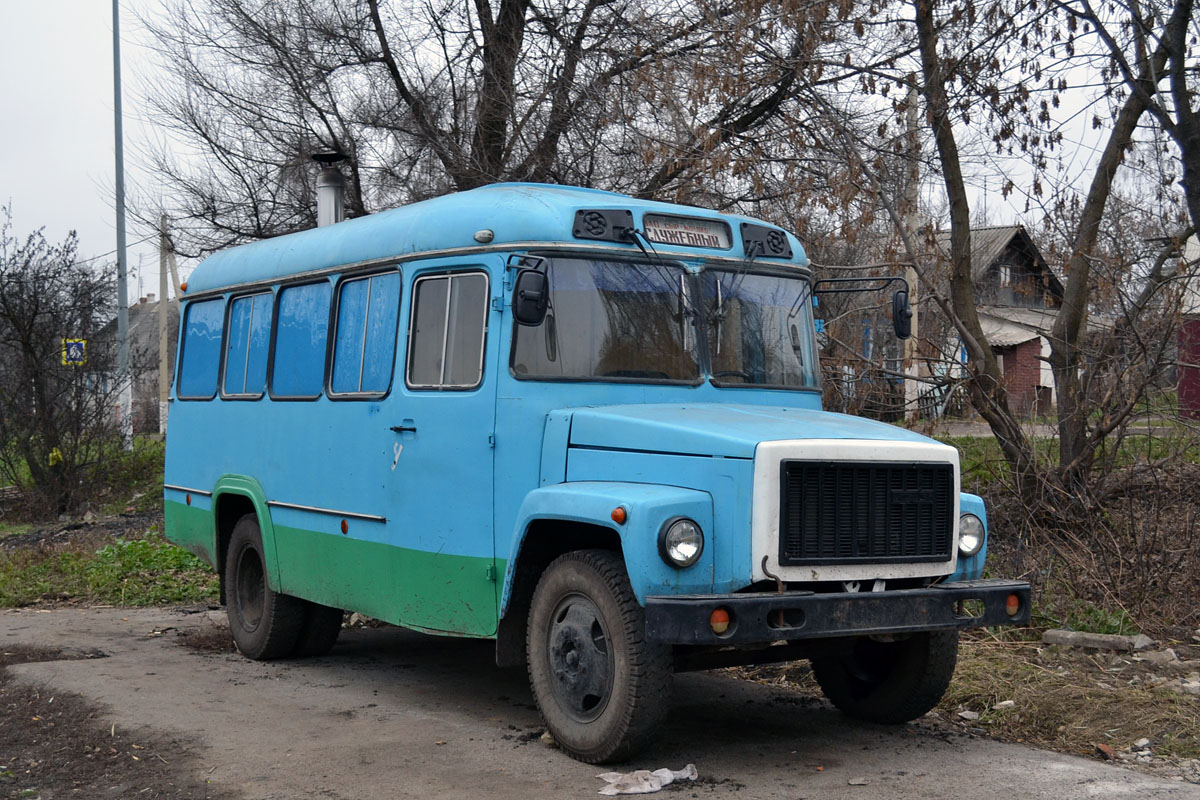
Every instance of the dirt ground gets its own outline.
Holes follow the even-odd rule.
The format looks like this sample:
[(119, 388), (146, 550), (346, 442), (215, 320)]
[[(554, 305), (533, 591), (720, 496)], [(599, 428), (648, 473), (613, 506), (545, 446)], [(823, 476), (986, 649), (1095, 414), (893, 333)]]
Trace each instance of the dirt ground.
[[(392, 627), (347, 629), (327, 658), (255, 663), (229, 650), (221, 613), (200, 610), (63, 607), (0, 611), (0, 649), (34, 646), (50, 650), (102, 651), (107, 657), (10, 665), (13, 686), (32, 688), (48, 707), (70, 694), (88, 699), (75, 722), (65, 715), (51, 722), (83, 733), (64, 741), (21, 751), (25, 760), (48, 762), (37, 785), (31, 765), (27, 783), (3, 786), (8, 796), (54, 798), (140, 796), (347, 800), (483, 796), (493, 800), (595, 797), (603, 769), (575, 762), (541, 740), (543, 729), (522, 671), (495, 668), (488, 642), (428, 636)], [(709, 673), (678, 675), (671, 712), (654, 743), (620, 771), (696, 765), (701, 780), (669, 790), (690, 797), (747, 800), (860, 800), (876, 796), (890, 800), (987, 800), (1007, 794), (1050, 800), (1089, 800), (1097, 797), (1200, 798), (1200, 788), (1177, 776), (1147, 775), (1101, 762), (996, 741), (931, 720), (895, 727), (849, 721), (821, 700), (784, 687)], [(50, 764), (97, 747), (104, 762), (96, 773), (72, 774)], [(13, 709), (0, 725), (28, 725), (46, 706)]]
[(108, 723), (104, 709), (72, 692), (54, 692), (13, 680), (8, 665), (106, 657), (102, 651), (68, 651), (47, 647), (7, 646), (0, 650), (0, 798), (121, 798), (125, 797), (217, 800), (234, 796), (216, 791), (200, 776), (190, 743), (183, 736), (163, 736), (160, 732), (125, 730)]
[[(443, 702), (405, 722), (378, 707), (402, 708), (412, 704), (402, 693), (407, 678), (419, 675), (421, 701), (427, 696), (462, 695), (450, 705), (464, 717), (451, 726), (470, 728), (470, 742), (486, 743), (486, 754), (472, 744), (472, 758), (486, 763), (495, 753), (514, 747), (548, 772), (540, 785), (559, 785), (561, 772), (579, 781), (596, 771), (567, 761), (540, 743), (541, 729), (522, 676), (490, 668), (484, 643), (455, 643), (393, 630), (344, 632), (344, 641), (328, 660), (265, 667), (238, 657), (219, 613), (200, 607), (145, 612), (80, 608), (49, 596), (40, 605), (0, 617), (0, 798), (180, 798), (290, 797), (286, 790), (259, 791), (266, 776), (241, 781), (228, 759), (237, 757), (214, 752), (214, 728), (260, 724), (223, 707), (221, 720), (203, 720), (195, 733), (131, 711), (130, 704), (145, 703), (161, 669), (163, 683), (175, 687), (159, 701), (205, 702), (181, 697), (193, 688), (186, 678), (189, 669), (209, 670), (235, 687), (301, 680), (297, 701), (302, 704), (292, 718), (284, 718), (258, 735), (280, 737), (290, 759), (297, 742), (286, 735), (317, 703), (302, 687), (357, 686), (359, 692), (376, 697), (358, 711), (321, 711), (341, 724), (366, 724), (367, 716), (442, 730), (429, 716), (443, 713)], [(749, 718), (734, 709), (713, 710), (702, 696), (689, 696), (689, 687), (719, 691), (719, 698), (742, 693), (734, 686), (751, 681), (685, 676), (679, 680), (682, 710), (664, 732), (664, 739), (686, 743), (666, 747), (673, 769), (683, 766), (683, 759), (704, 758), (701, 781), (692, 788), (704, 796), (804, 797), (784, 791), (781, 795), (762, 787), (790, 785), (786, 776), (759, 780), (759, 774), (742, 768), (777, 752), (786, 771), (789, 760), (804, 755), (802, 785), (836, 776), (811, 774), (840, 766), (869, 776), (879, 789), (885, 780), (897, 783), (889, 797), (926, 796), (918, 785), (902, 786), (909, 775), (933, 781), (945, 765), (927, 763), (970, 754), (978, 761), (971, 777), (942, 779), (987, 785), (990, 765), (1028, 759), (1065, 775), (1080, 771), (1074, 787), (1140, 786), (1139, 796), (1200, 797), (1194, 765), (1118, 749), (1114, 758), (1169, 783), (1145, 786), (1133, 777), (1091, 776), (1092, 767), (1076, 758), (1069, 767), (1053, 760), (1063, 757), (1014, 755), (1005, 750), (991, 756), (988, 747), (1008, 747), (986, 741), (989, 738), (1021, 743), (1022, 736), (1005, 727), (1004, 720), (986, 711), (995, 698), (982, 699), (983, 720), (960, 719), (955, 708), (938, 712), (902, 729), (862, 728), (829, 711), (800, 664), (737, 676), (751, 678), (768, 694), (750, 692), (748, 703), (767, 711)], [(1069, 675), (1072, 684), (1094, 686), (1098, 692), (1118, 684), (1144, 686), (1179, 670), (1147, 662), (1144, 658), (1065, 652), (1032, 646), (1031, 661), (1039, 669)], [(113, 538), (145, 530), (162, 516), (132, 515), (81, 524), (61, 524), (0, 541), (0, 549), (96, 543), (98, 547)], [(86, 645), (92, 624), (120, 628), (126, 614), (183, 621), (160, 624), (139, 636), (134, 672), (106, 663), (111, 649), (106, 643), (125, 641), (125, 635), (110, 631)], [(402, 757), (418, 774), (416, 785), (437, 785), (449, 779), (435, 772), (446, 733), (419, 735), (418, 748), (436, 738), (426, 758)], [(861, 764), (839, 752), (839, 744), (816, 744), (802, 736), (797, 739), (783, 719), (795, 714), (831, 731), (830, 742), (839, 742), (841, 751), (863, 751)], [(62, 619), (65, 612), (81, 626), (78, 638), (64, 628), (54, 638), (22, 631), (37, 632), (39, 622)], [(31, 665), (56, 664), (54, 673), (78, 676), (60, 686), (31, 680)], [(500, 695), (494, 701), (468, 698), (464, 686), (483, 686), (501, 676)], [(1089, 757), (1099, 765), (1100, 755), (1056, 743), (1051, 732), (1037, 745)], [(103, 678), (83, 679), (70, 662), (85, 661), (102, 668)], [(890, 769), (875, 762), (879, 750), (907, 754), (894, 760), (907, 768)], [(1200, 643), (1179, 645), (1176, 654), (1179, 662), (1200, 658)], [(388, 724), (370, 726), (370, 738), (394, 738), (397, 734)], [(847, 779), (811, 797), (842, 797)], [(344, 797), (339, 787), (293, 796)], [(1027, 796), (1105, 796), (1052, 790)], [(468, 660), (479, 664), (464, 670), (455, 654), (467, 650)], [(383, 657), (370, 652), (370, 637), (384, 643)], [(362, 671), (375, 672), (384, 683), (363, 683)], [(951, 793), (956, 797), (988, 796), (967, 789)], [(22, 624), (5, 635), (4, 624), (18, 619)], [(742, 736), (749, 744), (724, 743), (728, 737)], [(338, 695), (323, 701), (340, 706), (346, 701)], [(510, 758), (501, 757), (502, 770), (513, 770)], [(25, 665), (19, 677), (8, 666)], [(104, 687), (77, 693), (75, 687)], [(296, 728), (301, 739), (313, 732)], [(379, 695), (397, 695), (388, 704)]]

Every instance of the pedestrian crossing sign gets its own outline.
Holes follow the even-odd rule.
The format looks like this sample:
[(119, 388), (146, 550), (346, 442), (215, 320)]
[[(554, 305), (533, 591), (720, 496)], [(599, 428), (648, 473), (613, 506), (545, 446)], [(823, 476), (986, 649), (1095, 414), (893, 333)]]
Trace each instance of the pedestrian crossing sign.
[(61, 363), (65, 366), (81, 366), (86, 364), (86, 345), (87, 343), (85, 339), (70, 339), (64, 338), (62, 341), (62, 352)]

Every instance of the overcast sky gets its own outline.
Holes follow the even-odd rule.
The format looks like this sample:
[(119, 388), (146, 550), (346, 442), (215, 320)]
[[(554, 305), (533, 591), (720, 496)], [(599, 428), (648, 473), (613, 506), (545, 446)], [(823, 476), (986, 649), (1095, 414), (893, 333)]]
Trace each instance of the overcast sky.
[[(48, 239), (57, 243), (72, 229), (80, 234), (80, 258), (104, 255), (115, 263), (116, 235), (115, 231), (112, 36), (112, 5), (102, 0), (0, 0), (0, 108), (4, 109), (0, 138), (0, 204), (12, 206), (14, 232), (19, 238), (42, 226)], [(137, 179), (136, 141), (146, 136), (132, 89), (138, 72), (150, 69), (150, 54), (136, 43), (141, 34), (132, 9), (143, 1), (122, 0), (122, 43), (127, 185)], [(158, 261), (156, 241), (129, 247), (130, 297), (136, 299), (139, 283), (132, 273), (140, 272), (143, 293), (158, 291)], [(130, 244), (153, 233), (128, 224), (127, 238)]]

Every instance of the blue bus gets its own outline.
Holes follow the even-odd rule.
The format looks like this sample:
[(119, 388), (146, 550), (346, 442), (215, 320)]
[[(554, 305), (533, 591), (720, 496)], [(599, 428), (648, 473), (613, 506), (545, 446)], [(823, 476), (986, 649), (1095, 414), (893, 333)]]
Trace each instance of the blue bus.
[(430, 633), (494, 639), (498, 665), (526, 664), (534, 696), (552, 736), (566, 753), (593, 764), (627, 758), (643, 745), (667, 709), (674, 671), (808, 658), (830, 702), (851, 716), (888, 723), (915, 719), (938, 702), (954, 673), (959, 630), (980, 625), (1022, 624), (1029, 619), (1029, 586), (1015, 581), (980, 579), (987, 548), (984, 501), (961, 491), (957, 450), (898, 427), (822, 411), (809, 262), (794, 235), (760, 220), (582, 188), (500, 183), (221, 252), (200, 263), (186, 284), (167, 446), (164, 497), (167, 535), (217, 569), (234, 639), (244, 656), (260, 659), (321, 655), (333, 648), (346, 609)]

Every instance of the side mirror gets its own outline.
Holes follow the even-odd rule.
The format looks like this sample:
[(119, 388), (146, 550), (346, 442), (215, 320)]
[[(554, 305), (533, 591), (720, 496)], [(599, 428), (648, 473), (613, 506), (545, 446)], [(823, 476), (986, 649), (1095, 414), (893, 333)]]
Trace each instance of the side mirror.
[(897, 290), (892, 297), (892, 319), (895, 335), (900, 339), (908, 339), (911, 335), (912, 321), (912, 311), (909, 304), (909, 296), (907, 288)]
[(534, 269), (526, 268), (518, 272), (513, 291), (513, 311), (518, 324), (535, 327), (541, 325), (546, 316), (549, 298), (547, 277), (544, 273)]

